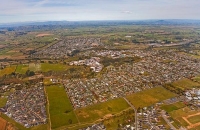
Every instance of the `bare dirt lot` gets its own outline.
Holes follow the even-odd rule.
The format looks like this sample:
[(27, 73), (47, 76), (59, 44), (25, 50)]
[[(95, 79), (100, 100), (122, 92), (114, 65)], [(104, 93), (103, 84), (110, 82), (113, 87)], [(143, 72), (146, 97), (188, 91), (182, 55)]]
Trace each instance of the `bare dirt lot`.
[(0, 117), (0, 130), (5, 130), (6, 128), (7, 121)]

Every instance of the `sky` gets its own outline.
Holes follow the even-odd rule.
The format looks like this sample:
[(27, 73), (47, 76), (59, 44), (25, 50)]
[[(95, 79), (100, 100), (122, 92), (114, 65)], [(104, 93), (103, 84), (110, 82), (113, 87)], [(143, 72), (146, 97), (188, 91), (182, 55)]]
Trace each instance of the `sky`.
[(159, 19), (200, 19), (200, 0), (0, 0), (0, 23), (22, 22), (33, 21), (59, 21), (63, 20), (72, 21), (79, 21), (102, 20), (136, 20)]

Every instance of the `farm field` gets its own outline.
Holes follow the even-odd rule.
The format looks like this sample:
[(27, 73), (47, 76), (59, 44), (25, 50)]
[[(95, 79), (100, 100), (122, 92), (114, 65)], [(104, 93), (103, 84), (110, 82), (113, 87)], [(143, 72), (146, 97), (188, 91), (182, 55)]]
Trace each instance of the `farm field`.
[(200, 87), (200, 84), (196, 82), (194, 82), (188, 79), (184, 78), (184, 79), (179, 80), (171, 84), (174, 85), (176, 87), (183, 89), (190, 89), (194, 87)]
[(175, 94), (169, 91), (162, 87), (157, 87), (150, 89), (140, 92), (132, 94), (127, 96), (127, 99), (137, 108), (142, 108), (148, 106), (149, 106), (156, 103), (166, 99), (171, 98), (177, 95), (175, 95)]
[(0, 71), (0, 77), (7, 74), (10, 74), (15, 71), (16, 67), (17, 66), (9, 66), (11, 67), (7, 67), (1, 70)]
[(46, 91), (48, 96), (49, 103), (49, 107), (50, 117), (53, 130), (54, 129), (59, 127), (68, 125), (77, 123), (77, 120), (71, 104), (69, 98), (68, 98), (66, 93), (63, 87), (64, 86), (48, 86), (50, 87), (46, 87)]
[(112, 114), (116, 114), (120, 112), (129, 108), (130, 107), (123, 98), (120, 98), (112, 100), (106, 102), (97, 104), (83, 108), (78, 109), (75, 111), (80, 122), (93, 122), (101, 118), (107, 118), (112, 116)]

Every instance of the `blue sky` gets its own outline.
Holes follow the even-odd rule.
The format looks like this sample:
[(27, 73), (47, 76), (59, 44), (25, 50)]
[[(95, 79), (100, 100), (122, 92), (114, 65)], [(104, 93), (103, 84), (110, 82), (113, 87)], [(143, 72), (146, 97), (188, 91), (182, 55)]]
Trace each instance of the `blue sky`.
[(1, 4), (0, 5), (0, 23), (17, 22), (34, 21), (65, 20), (73, 21), (96, 20), (132, 20), (155, 19), (200, 19), (200, 0), (0, 0)]

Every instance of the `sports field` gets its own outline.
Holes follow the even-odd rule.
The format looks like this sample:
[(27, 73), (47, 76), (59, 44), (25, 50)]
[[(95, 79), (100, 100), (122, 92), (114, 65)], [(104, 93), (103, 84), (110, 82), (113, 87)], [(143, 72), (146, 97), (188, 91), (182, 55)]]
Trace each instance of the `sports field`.
[(137, 108), (142, 108), (148, 106), (149, 106), (156, 103), (166, 99), (171, 98), (176, 96), (177, 95), (169, 91), (162, 87), (156, 87), (151, 89), (150, 89), (140, 92), (132, 94), (127, 96), (127, 99)]
[(50, 87), (46, 87), (46, 91), (48, 96), (49, 104), (49, 109), (50, 115), (51, 125), (53, 129), (56, 128), (63, 126), (64, 126), (76, 123), (78, 122), (69, 99), (70, 98), (68, 98), (63, 86), (48, 86)]

